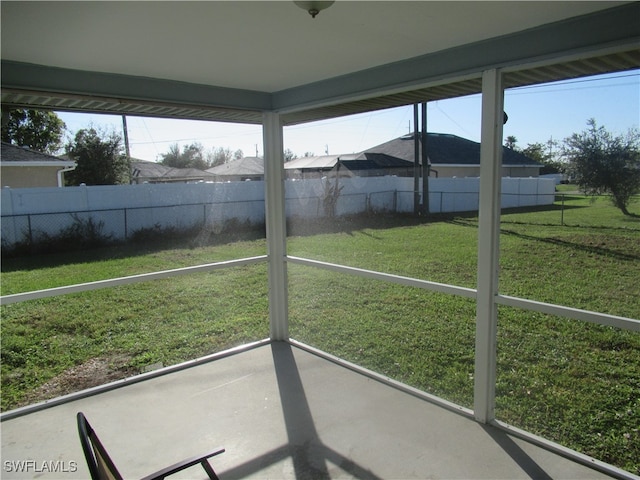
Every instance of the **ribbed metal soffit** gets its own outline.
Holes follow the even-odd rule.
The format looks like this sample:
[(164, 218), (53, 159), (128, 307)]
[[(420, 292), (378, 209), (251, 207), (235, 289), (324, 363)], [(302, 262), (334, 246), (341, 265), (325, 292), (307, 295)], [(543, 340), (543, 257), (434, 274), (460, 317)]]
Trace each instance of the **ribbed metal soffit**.
[[(481, 80), (480, 73), (477, 78), (418, 89), (400, 93), (314, 109), (285, 116), (285, 123), (290, 124), (301, 123), (312, 120), (318, 120), (352, 114), (431, 101), (446, 99), (481, 93)], [(601, 74), (618, 72), (640, 68), (640, 48), (629, 51), (591, 58), (578, 60), (505, 73), (504, 78), (504, 88), (511, 88)]]
[[(262, 111), (239, 110), (182, 104), (170, 104), (128, 99), (105, 98), (48, 92), (38, 92), (10, 89), (4, 89), (1, 94), (2, 109), (16, 107), (69, 111), (95, 112), (139, 116), (191, 119), (256, 124), (262, 123)], [(334, 104), (283, 115), (285, 125), (295, 124), (429, 101), (440, 100), (474, 94), (481, 93), (481, 79), (478, 73), (478, 77), (456, 82), (442, 84), (403, 92)], [(640, 68), (640, 48), (596, 57), (508, 72), (504, 76), (504, 88), (510, 88), (606, 73), (610, 73)]]

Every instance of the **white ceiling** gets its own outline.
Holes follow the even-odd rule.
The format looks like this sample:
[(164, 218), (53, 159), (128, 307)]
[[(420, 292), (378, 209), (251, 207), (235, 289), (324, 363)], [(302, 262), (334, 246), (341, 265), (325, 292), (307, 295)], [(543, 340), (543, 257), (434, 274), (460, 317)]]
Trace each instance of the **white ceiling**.
[(314, 19), (291, 1), (112, 2), (21, 2), (2, 1), (2, 59), (82, 70), (115, 73), (269, 92), (274, 92), (446, 49), (532, 28), (544, 24), (612, 7), (624, 2), (601, 1), (501, 2), (469, 1), (338, 1)]

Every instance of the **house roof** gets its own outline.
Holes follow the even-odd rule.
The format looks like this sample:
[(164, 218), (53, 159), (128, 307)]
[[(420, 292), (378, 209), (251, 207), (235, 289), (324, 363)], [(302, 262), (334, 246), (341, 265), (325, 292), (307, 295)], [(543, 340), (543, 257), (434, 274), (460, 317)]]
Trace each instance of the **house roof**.
[(312, 170), (316, 169), (321, 170), (334, 168), (340, 156), (338, 155), (325, 155), (323, 156), (314, 156), (298, 158), (285, 163), (283, 167), (287, 170), (297, 170), (308, 169)]
[(206, 170), (208, 173), (220, 176), (257, 175), (264, 175), (264, 159), (259, 157), (242, 157), (244, 158), (232, 160), (226, 163)]
[[(480, 143), (475, 142), (452, 134), (427, 133), (427, 152), (429, 160), (432, 165), (480, 165)], [(409, 134), (367, 149), (364, 153), (382, 154), (413, 162), (415, 154), (414, 135)], [(525, 155), (516, 151), (503, 147), (502, 164), (508, 166), (524, 165), (529, 166), (542, 166)], [(421, 156), (422, 149), (420, 140), (419, 145), (419, 155)]]
[(413, 162), (384, 153), (376, 152), (363, 152), (359, 154), (345, 155), (340, 156), (341, 163), (346, 167), (352, 170), (385, 169), (386, 168), (410, 168), (413, 166)]
[[(409, 134), (370, 148), (362, 152), (354, 154), (330, 155), (298, 158), (284, 164), (285, 170), (325, 170), (334, 168), (339, 161), (346, 167), (352, 170), (392, 168), (407, 168), (413, 165), (415, 152), (414, 139), (414, 134)], [(433, 133), (427, 133), (427, 145), (429, 161), (433, 165), (480, 165), (480, 144), (476, 142), (451, 134)], [(503, 165), (510, 166), (525, 166), (540, 167), (541, 165), (522, 153), (503, 147)], [(420, 141), (419, 146), (419, 156), (422, 150)]]
[(16, 166), (35, 166), (70, 167), (74, 166), (75, 162), (51, 155), (8, 143), (6, 142), (1, 142), (0, 159), (2, 163), (12, 164)]
[[(279, 111), (284, 125), (481, 92), (483, 71), (500, 68), (506, 88), (639, 68), (640, 3), (623, 1), (521, 2), (395, 2), (391, 1), (337, 2), (314, 19), (290, 1), (224, 2), (32, 2), (1, 1), (2, 42), (2, 107), (17, 107), (261, 123), (263, 111)], [(113, 25), (118, 25), (118, 35), (113, 35)]]
[(176, 168), (163, 165), (159, 163), (142, 160), (133, 159), (131, 163), (134, 176), (140, 179), (148, 179), (154, 181), (176, 181), (201, 180), (214, 177), (213, 175), (205, 171), (193, 168)]

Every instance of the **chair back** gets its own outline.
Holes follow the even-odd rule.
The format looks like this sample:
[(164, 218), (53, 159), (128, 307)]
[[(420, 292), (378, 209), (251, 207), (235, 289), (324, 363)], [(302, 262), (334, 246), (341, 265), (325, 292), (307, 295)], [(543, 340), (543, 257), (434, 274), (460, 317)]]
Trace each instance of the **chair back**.
[(90, 473), (92, 480), (124, 480), (121, 476), (95, 432), (82, 412), (78, 412), (77, 417), (78, 429), (80, 440)]

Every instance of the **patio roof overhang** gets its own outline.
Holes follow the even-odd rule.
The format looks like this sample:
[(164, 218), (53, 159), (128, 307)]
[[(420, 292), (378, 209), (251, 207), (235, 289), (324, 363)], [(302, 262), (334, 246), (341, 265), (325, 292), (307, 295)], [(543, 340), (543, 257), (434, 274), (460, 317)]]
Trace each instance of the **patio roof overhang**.
[[(22, 107), (261, 124), (263, 111), (279, 111), (284, 125), (289, 125), (422, 102), (480, 93), (482, 71), (501, 68), (505, 88), (522, 86), (597, 74), (640, 68), (640, 4), (633, 2), (457, 2), (449, 8), (437, 2), (375, 2), (375, 13), (393, 18), (394, 11), (399, 11), (398, 20), (385, 22), (386, 38), (403, 33), (402, 14), (425, 15), (424, 3), (431, 4), (441, 18), (424, 17), (424, 30), (432, 29), (434, 21), (461, 27), (447, 31), (449, 48), (435, 50), (427, 43), (421, 48), (425, 53), (407, 58), (404, 50), (385, 55), (374, 55), (367, 67), (353, 72), (343, 65), (344, 53), (322, 51), (324, 30), (316, 31), (317, 22), (324, 22), (323, 27), (333, 24), (330, 9), (312, 23), (305, 18), (294, 18), (296, 29), (289, 22), (289, 2), (256, 2), (272, 5), (261, 13), (274, 16), (278, 28), (289, 28), (315, 51), (298, 53), (287, 65), (293, 80), (255, 80), (248, 89), (220, 83), (194, 83), (188, 72), (168, 70), (164, 78), (153, 74), (153, 67), (146, 62), (131, 75), (131, 54), (141, 47), (135, 44), (110, 68), (93, 64), (84, 57), (72, 64), (69, 58), (73, 51), (61, 55), (60, 50), (74, 45), (54, 31), (55, 22), (36, 12), (44, 9), (40, 2), (2, 2), (2, 108)], [(472, 35), (463, 34), (470, 24), (460, 21), (460, 5), (483, 4), (486, 17), (497, 16), (497, 26), (509, 21), (507, 29), (488, 24), (494, 30), (481, 30)], [(523, 15), (513, 16), (518, 9), (531, 8), (532, 3), (536, 10), (552, 10), (551, 19), (532, 27)], [(95, 36), (78, 38), (77, 43), (99, 56), (110, 40), (96, 32)], [(265, 41), (271, 45), (271, 52), (287, 54), (290, 38), (265, 29)], [(251, 62), (255, 48), (235, 37), (234, 43), (224, 48)], [(72, 16), (70, 3), (55, 2), (51, 14)], [(230, 57), (225, 65), (211, 65), (211, 73), (218, 68), (244, 73)], [(119, 18), (129, 14), (125, 6), (116, 4), (109, 13)], [(233, 2), (212, 2), (212, 14), (221, 4), (230, 16)], [(365, 2), (343, 2), (334, 9), (347, 9), (346, 14), (354, 14), (351, 7)], [(153, 39), (160, 38), (150, 25), (137, 27)], [(176, 14), (186, 7), (163, 1), (171, 8), (164, 15)], [(206, 45), (194, 45), (192, 55), (205, 54)], [(421, 33), (415, 35), (419, 41), (434, 41), (433, 37)], [(15, 24), (20, 24), (21, 38), (11, 37)], [(257, 9), (265, 8), (252, 2), (239, 2)], [(314, 69), (316, 77), (304, 76), (303, 71)], [(122, 36), (133, 38), (133, 31), (122, 30)], [(29, 37), (30, 33), (46, 40), (46, 44)], [(408, 51), (412, 42), (398, 45)], [(71, 31), (65, 30), (64, 37), (74, 37)], [(20, 21), (22, 17), (29, 18), (29, 24)], [(361, 31), (354, 26), (354, 38)], [(178, 33), (186, 34), (184, 25)]]

